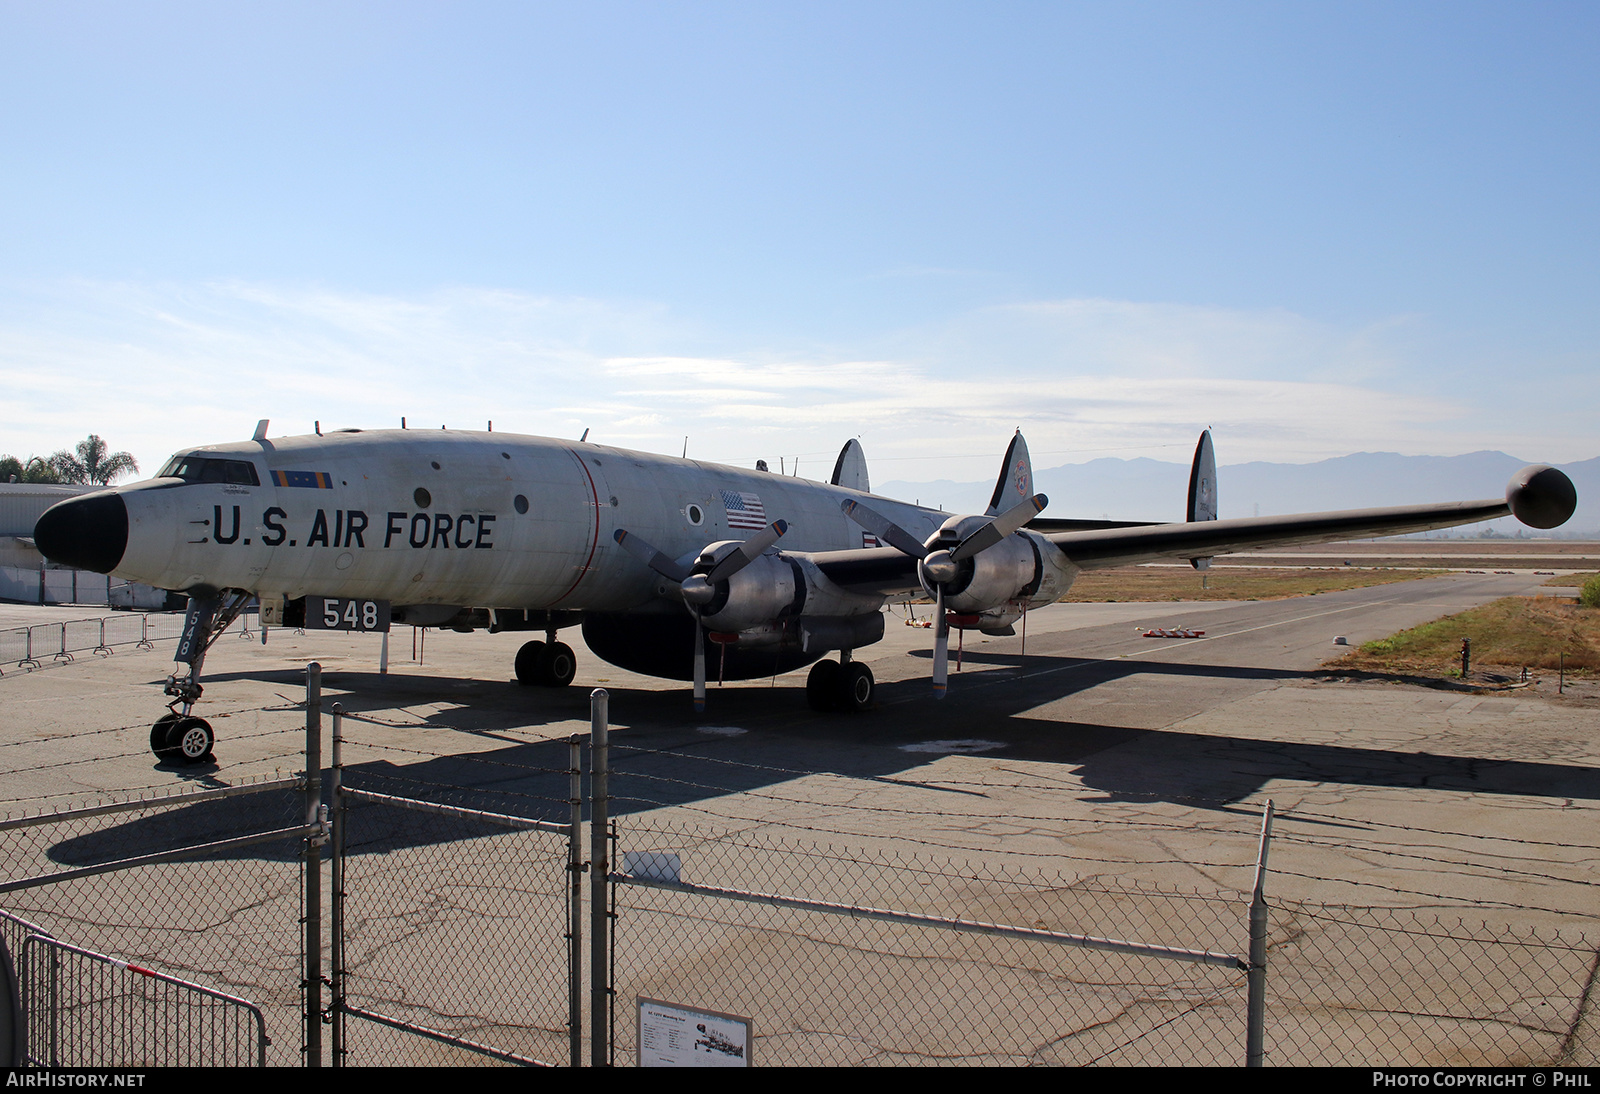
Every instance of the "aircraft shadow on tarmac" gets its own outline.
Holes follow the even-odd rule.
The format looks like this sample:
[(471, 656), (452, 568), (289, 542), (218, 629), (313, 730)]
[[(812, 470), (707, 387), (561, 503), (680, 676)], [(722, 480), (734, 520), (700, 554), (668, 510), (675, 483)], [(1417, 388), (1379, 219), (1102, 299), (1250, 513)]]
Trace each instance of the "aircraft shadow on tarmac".
[[(1137, 673), (1166, 677), (1176, 699), (1189, 687), (1310, 680), (1314, 673), (1275, 669), (1037, 656), (1025, 661), (983, 654), (970, 657), (1013, 669), (953, 677), (950, 696), (935, 708), (924, 677), (881, 683), (878, 710), (859, 716), (819, 715), (805, 709), (801, 689), (744, 686), (711, 690), (709, 717), (696, 718), (684, 691), (612, 688), (612, 816), (624, 816), (769, 788), (817, 772), (962, 796), (961, 812), (974, 812), (970, 798), (983, 792), (915, 782), (905, 775), (937, 757), (926, 747), (930, 737), (953, 736), (996, 744), (984, 756), (1069, 766), (1090, 802), (1177, 802), (1195, 808), (1223, 810), (1275, 780), (1584, 800), (1600, 800), (1600, 771), (1595, 768), (1284, 741), (1051, 719), (1028, 715), (1045, 704)], [(428, 727), (498, 741), (493, 747), (398, 764), (383, 760), (353, 763), (344, 769), (347, 786), (559, 823), (567, 818), (569, 747), (565, 739), (531, 742), (508, 731), (588, 719), (588, 688), (532, 689), (474, 679), (405, 677), (334, 671), (324, 675), (325, 711), (336, 701), (358, 719), (395, 710), (397, 698), (448, 705), (429, 716)], [(49, 857), (62, 864), (85, 865), (292, 824), (304, 811), (297, 794), (276, 792), (191, 805), (55, 844)], [(443, 821), (391, 806), (368, 805), (347, 849), (358, 856), (499, 833), (499, 826), (462, 819)], [(299, 844), (285, 841), (231, 852), (235, 858), (294, 859)], [(235, 679), (282, 681), (291, 699), (303, 685), (303, 670), (235, 674)]]

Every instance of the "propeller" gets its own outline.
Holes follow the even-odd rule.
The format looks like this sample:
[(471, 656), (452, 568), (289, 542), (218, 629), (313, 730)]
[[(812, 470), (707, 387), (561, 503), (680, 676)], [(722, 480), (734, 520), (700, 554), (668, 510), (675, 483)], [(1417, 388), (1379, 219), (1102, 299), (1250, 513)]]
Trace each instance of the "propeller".
[(919, 560), (919, 577), (934, 590), (936, 616), (932, 681), (935, 698), (943, 698), (947, 692), (949, 623), (944, 604), (946, 586), (958, 576), (962, 562), (1001, 542), (1019, 530), (1049, 503), (1046, 494), (1036, 494), (1000, 514), (986, 520), (951, 547), (941, 546), (955, 538), (955, 531), (948, 523), (924, 543), (883, 515), (853, 499), (842, 501), (841, 506), (846, 516), (903, 553)]
[[(694, 700), (696, 713), (704, 711), (706, 673), (702, 617), (702, 609), (716, 598), (718, 585), (726, 582), (773, 546), (788, 530), (788, 523), (779, 519), (738, 545), (721, 560), (713, 564), (708, 552), (702, 552), (693, 567), (686, 567), (639, 536), (621, 529), (615, 530), (614, 539), (619, 545), (660, 575), (678, 584), (679, 590), (695, 621), (694, 645)], [(703, 565), (709, 568), (705, 573), (694, 572)]]

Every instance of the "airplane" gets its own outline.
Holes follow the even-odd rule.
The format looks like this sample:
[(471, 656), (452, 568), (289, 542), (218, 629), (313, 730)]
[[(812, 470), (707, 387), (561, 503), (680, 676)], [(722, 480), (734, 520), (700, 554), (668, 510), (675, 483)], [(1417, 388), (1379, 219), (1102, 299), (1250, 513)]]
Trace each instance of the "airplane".
[(541, 633), (516, 653), (513, 673), (520, 684), (561, 688), (574, 679), (577, 658), (557, 632), (578, 625), (590, 650), (612, 664), (647, 675), (692, 681), (695, 709), (704, 710), (708, 656), (722, 679), (750, 679), (811, 665), (806, 700), (815, 711), (862, 711), (872, 706), (875, 677), (853, 653), (882, 639), (887, 601), (912, 594), (934, 599), (932, 680), (935, 698), (946, 693), (949, 630), (1008, 635), (1025, 612), (1058, 601), (1080, 571), (1175, 559), (1204, 570), (1215, 554), (1437, 529), (1513, 515), (1536, 529), (1559, 527), (1576, 509), (1576, 489), (1559, 469), (1533, 464), (1514, 476), (1501, 499), (1273, 517), (1218, 520), (1214, 447), (1209, 430), (1201, 433), (1192, 462), (1185, 521), (1170, 523), (1045, 518), (1021, 430), (1011, 440), (986, 513), (962, 515), (873, 495), (860, 442), (845, 444), (827, 483), (586, 442), (459, 430), (350, 430), (269, 439), (264, 419), (250, 441), (206, 445), (178, 453), (150, 480), (73, 497), (47, 509), (34, 527), (35, 544), (53, 562), (188, 594), (189, 607), (166, 691), (169, 711), (151, 727), (150, 748), (165, 761), (196, 764), (211, 759), (215, 736), (195, 712), (206, 651), (252, 600), (259, 600), (262, 623), (383, 632), (392, 624)]

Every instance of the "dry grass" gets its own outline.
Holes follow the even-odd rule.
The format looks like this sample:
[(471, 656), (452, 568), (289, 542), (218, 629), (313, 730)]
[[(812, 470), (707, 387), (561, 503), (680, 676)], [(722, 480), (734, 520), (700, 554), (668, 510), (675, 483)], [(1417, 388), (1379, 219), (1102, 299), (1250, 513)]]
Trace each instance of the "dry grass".
[(1348, 569), (1267, 567), (1251, 568), (1229, 567), (1200, 572), (1178, 567), (1131, 567), (1081, 573), (1062, 602), (1131, 602), (1197, 600), (1264, 600), (1303, 596), (1390, 583), (1437, 575), (1439, 570)]
[(1589, 580), (1600, 575), (1595, 573), (1573, 573), (1550, 578), (1542, 584), (1548, 586), (1571, 587), (1581, 587)]
[(1567, 672), (1593, 676), (1600, 668), (1600, 611), (1582, 608), (1565, 599), (1510, 597), (1371, 642), (1334, 663), (1336, 667), (1389, 672), (1459, 675), (1462, 638), (1470, 638), (1472, 668), (1490, 667), (1514, 672), (1524, 667), (1556, 670), (1564, 659)]

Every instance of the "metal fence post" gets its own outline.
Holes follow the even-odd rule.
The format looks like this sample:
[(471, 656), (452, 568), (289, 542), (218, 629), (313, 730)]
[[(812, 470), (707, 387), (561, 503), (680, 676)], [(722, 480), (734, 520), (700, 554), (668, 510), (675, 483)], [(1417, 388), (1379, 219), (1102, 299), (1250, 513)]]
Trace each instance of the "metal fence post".
[(582, 929), (583, 869), (581, 834), (583, 808), (581, 735), (574, 734), (569, 737), (569, 809), (568, 862), (570, 899), (569, 916), (569, 1063), (574, 1069), (582, 1064)]
[(1267, 906), (1264, 897), (1264, 883), (1274, 809), (1273, 800), (1267, 799), (1263, 810), (1254, 887), (1249, 912), (1249, 950), (1247, 1040), (1247, 1067), (1263, 1067), (1266, 967), (1266, 944), (1268, 924)]
[(330, 846), (330, 966), (331, 1067), (344, 1066), (344, 938), (343, 931), (346, 804), (342, 795), (343, 704), (335, 703), (332, 707), (332, 749), (329, 791), (332, 826)]
[(610, 990), (607, 954), (609, 934), (608, 853), (608, 692), (601, 687), (591, 692), (591, 818), (590, 822), (591, 950), (591, 1066), (608, 1066), (610, 1034), (608, 1019)]
[[(310, 835), (306, 841), (305, 906), (306, 910), (304, 944), (305, 962), (304, 1065), (310, 1067), (320, 1067), (322, 1062), (321, 1039), (321, 948), (320, 851), (318, 838)], [(321, 785), (320, 731), (321, 727), (320, 664), (312, 661), (307, 667), (306, 708), (306, 792), (305, 824), (309, 826), (318, 823)]]

